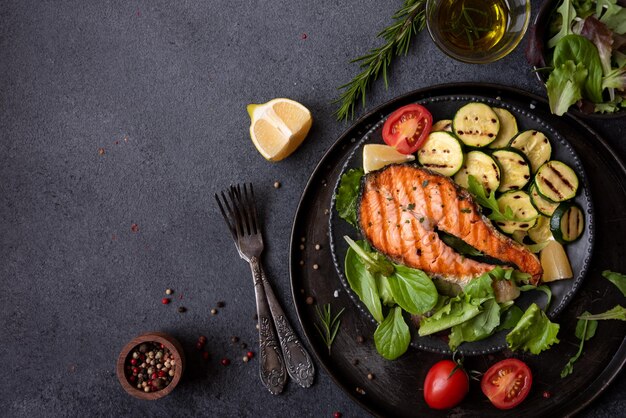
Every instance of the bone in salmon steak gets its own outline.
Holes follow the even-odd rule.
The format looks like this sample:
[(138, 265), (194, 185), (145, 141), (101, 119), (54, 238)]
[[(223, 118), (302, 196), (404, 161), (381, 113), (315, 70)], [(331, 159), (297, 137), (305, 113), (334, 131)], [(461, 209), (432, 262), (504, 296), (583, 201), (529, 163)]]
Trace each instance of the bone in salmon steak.
[(516, 266), (519, 270), (532, 276), (531, 283), (536, 284), (542, 275), (542, 268), (538, 258), (525, 247), (499, 232), (481, 212), (469, 192), (457, 185), (449, 178), (412, 165), (390, 165), (380, 170), (367, 174), (362, 181), (358, 214), (361, 231), (372, 246), (395, 262), (421, 270), (433, 276), (464, 286), (472, 279), (495, 268), (495, 266), (464, 257), (448, 246), (438, 236), (436, 229), (458, 237), (486, 255)]

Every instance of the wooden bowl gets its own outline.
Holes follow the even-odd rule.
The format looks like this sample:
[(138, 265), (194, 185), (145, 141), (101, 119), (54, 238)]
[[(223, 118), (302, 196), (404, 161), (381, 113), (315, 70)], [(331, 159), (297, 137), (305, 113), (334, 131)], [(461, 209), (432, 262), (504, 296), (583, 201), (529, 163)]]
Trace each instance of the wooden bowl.
[[(185, 358), (183, 349), (179, 342), (174, 338), (167, 334), (159, 332), (150, 332), (141, 335), (135, 338), (125, 345), (118, 358), (116, 370), (119, 382), (127, 393), (137, 398), (145, 400), (156, 400), (170, 394), (179, 382), (184, 371), (185, 363)], [(125, 373), (125, 362), (131, 351), (140, 344), (151, 342), (161, 344), (172, 353), (176, 362), (175, 374), (171, 382), (164, 388), (160, 390), (151, 392), (145, 392), (138, 389), (129, 382)]]

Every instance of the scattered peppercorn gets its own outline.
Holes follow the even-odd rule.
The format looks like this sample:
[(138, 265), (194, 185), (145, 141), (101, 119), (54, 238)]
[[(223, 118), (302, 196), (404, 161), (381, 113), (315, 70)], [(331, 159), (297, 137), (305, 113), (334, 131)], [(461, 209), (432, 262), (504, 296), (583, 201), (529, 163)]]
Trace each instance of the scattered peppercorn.
[(279, 188), (281, 187), (281, 183), (277, 181), (275, 182), (274, 183), (274, 188), (278, 189)]
[(211, 309), (211, 314), (213, 315), (217, 315), (218, 312), (217, 309), (213, 308), (215, 309)]
[(321, 248), (322, 247), (318, 244), (316, 244), (315, 247), (315, 249), (319, 251)]
[(241, 343), (241, 347), (242, 349), (246, 349), (247, 348), (247, 344), (245, 343)]
[(303, 244), (300, 245), (300, 250), (304, 250), (305, 249), (305, 245)]
[(363, 344), (365, 341), (365, 337), (361, 335), (358, 335), (356, 338), (356, 342), (360, 344)]
[(305, 237), (301, 237), (301, 242), (303, 242), (303, 244), (306, 240), (306, 238)]
[(370, 380), (374, 380), (375, 379), (375, 375), (372, 373), (368, 373), (367, 377), (369, 381)]
[(248, 358), (252, 359), (254, 356), (254, 352), (250, 351), (249, 350), (246, 354)]
[(548, 399), (551, 397), (551, 393), (548, 391), (544, 391), (542, 394), (543, 398)]
[(186, 312), (186, 308), (182, 306), (181, 305), (178, 309), (179, 314), (180, 313), (182, 313)]
[(134, 234), (135, 233), (139, 231), (139, 227), (138, 224), (134, 223), (132, 224), (131, 225), (131, 230)]
[(165, 291), (165, 292), (167, 295), (171, 295), (173, 292), (174, 291), (170, 288), (167, 288)]
[(224, 358), (221, 360), (221, 364), (224, 366), (226, 366), (230, 365), (230, 360), (228, 358)]
[(300, 266), (304, 266), (305, 263), (304, 260), (300, 260), (300, 263), (299, 261)]
[(161, 303), (162, 301), (162, 304), (166, 305), (170, 303), (171, 301), (171, 299), (169, 298), (162, 298)]
[(249, 357), (247, 356), (243, 356), (242, 360), (245, 364), (246, 363), (249, 361)]
[(315, 300), (312, 296), (308, 296), (305, 301), (307, 305), (311, 305), (314, 304)]
[(314, 270), (318, 270), (319, 269), (319, 265), (318, 264), (314, 264), (313, 267)]
[(361, 395), (365, 395), (365, 390), (359, 387), (358, 387), (355, 389), (357, 393)]
[(207, 340), (206, 336), (202, 335), (200, 335), (198, 339), (198, 341), (203, 343), (204, 345), (207, 341)]
[(198, 351), (202, 351), (205, 345), (205, 344), (200, 341), (199, 340), (196, 344), (196, 347)]
[(100, 155), (104, 155), (105, 153), (105, 149), (103, 148), (99, 148), (98, 150), (98, 154)]
[(334, 412), (333, 417), (334, 418), (342, 418), (342, 413), (337, 411), (338, 412)]
[(226, 307), (225, 306), (225, 302), (223, 301), (218, 301), (217, 303), (217, 307), (220, 308)]
[(238, 342), (239, 342), (239, 338), (237, 336), (233, 336), (232, 338), (231, 336), (231, 342), (234, 344)]

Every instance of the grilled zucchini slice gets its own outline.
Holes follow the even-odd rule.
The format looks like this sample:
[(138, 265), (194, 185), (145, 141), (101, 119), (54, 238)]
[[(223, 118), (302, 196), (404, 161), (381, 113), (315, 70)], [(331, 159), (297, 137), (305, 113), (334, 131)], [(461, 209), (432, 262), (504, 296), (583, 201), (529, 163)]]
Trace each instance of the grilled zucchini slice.
[(558, 208), (554, 212), (550, 220), (550, 227), (552, 234), (556, 240), (563, 244), (567, 244), (577, 240), (582, 234), (584, 227), (585, 221), (583, 212), (577, 204), (570, 202), (565, 202), (560, 204)]
[(534, 226), (528, 230), (528, 235), (532, 241), (538, 244), (543, 243), (549, 240), (553, 237), (550, 226), (550, 218), (546, 216), (539, 215)]
[(454, 177), (455, 182), (464, 188), (468, 188), (469, 182), (469, 175), (474, 176), (482, 185), (488, 195), (493, 191), (498, 189), (500, 182), (500, 169), (496, 162), (492, 157), (481, 151), (471, 151), (466, 154), (465, 161)]
[(527, 184), (531, 177), (530, 172), (530, 164), (525, 156), (519, 150), (512, 148), (497, 150), (492, 153), (492, 157), (496, 160), (501, 170), (501, 180), (498, 189), (499, 192), (505, 192), (513, 190), (521, 190)]
[(451, 176), (458, 172), (462, 166), (464, 158), (461, 145), (457, 139), (449, 132), (441, 131), (436, 131), (430, 133), (422, 147), (417, 153), (419, 162), (422, 166), (445, 176)]
[(452, 125), (454, 134), (466, 145), (472, 147), (482, 147), (487, 145), (494, 141), (500, 129), (500, 122), (497, 115), (492, 108), (483, 103), (469, 103), (459, 109), (453, 119)]
[(496, 114), (500, 122), (500, 128), (495, 140), (489, 144), (489, 148), (494, 149), (504, 148), (507, 147), (512, 138), (518, 133), (517, 123), (515, 118), (507, 109), (492, 107), (493, 110)]
[(578, 178), (573, 170), (563, 162), (553, 160), (546, 163), (540, 167), (535, 176), (535, 182), (538, 192), (545, 198), (553, 202), (561, 202), (573, 198), (577, 192), (579, 184)]
[(552, 215), (559, 204), (550, 201), (541, 196), (537, 190), (536, 184), (533, 182), (529, 189), (529, 194), (532, 202), (535, 207), (540, 213), (549, 217)]
[(431, 131), (441, 131), (452, 132), (452, 120), (444, 119), (446, 120), (442, 120), (438, 121), (432, 125)]
[(532, 173), (536, 172), (538, 168), (550, 160), (552, 149), (550, 142), (546, 136), (542, 132), (534, 130), (523, 131), (510, 141), (510, 146), (523, 152), (529, 160), (531, 164)]
[(505, 212), (507, 206), (511, 208), (515, 218), (520, 220), (518, 221), (497, 221), (496, 224), (503, 232), (510, 234), (517, 230), (526, 231), (534, 226), (539, 215), (539, 214), (530, 201), (530, 197), (525, 191), (510, 191), (505, 193), (497, 199), (498, 205), (501, 211)]

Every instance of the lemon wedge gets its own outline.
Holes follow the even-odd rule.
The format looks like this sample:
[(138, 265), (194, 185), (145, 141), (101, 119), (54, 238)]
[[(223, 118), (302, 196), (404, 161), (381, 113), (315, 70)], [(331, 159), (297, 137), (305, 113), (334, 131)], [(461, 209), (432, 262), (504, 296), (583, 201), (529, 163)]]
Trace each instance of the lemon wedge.
[(406, 155), (399, 152), (393, 147), (381, 144), (366, 144), (363, 149), (363, 168), (365, 173), (377, 170), (387, 165), (395, 163), (402, 163), (415, 160), (414, 155)]
[(246, 107), (251, 119), (250, 134), (253, 143), (262, 156), (269, 161), (280, 161), (293, 153), (304, 140), (312, 125), (312, 117), (310, 111), (300, 103), (286, 98), (277, 98), (263, 104), (251, 104)]

